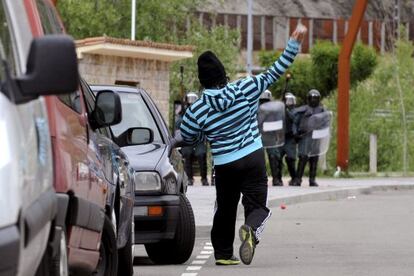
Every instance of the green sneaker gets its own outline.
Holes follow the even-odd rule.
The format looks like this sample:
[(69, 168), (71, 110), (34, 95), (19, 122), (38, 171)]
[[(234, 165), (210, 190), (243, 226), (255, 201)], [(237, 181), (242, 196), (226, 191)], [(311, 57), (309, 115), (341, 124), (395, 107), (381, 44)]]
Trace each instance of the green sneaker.
[(256, 245), (256, 244), (253, 231), (251, 227), (247, 225), (242, 225), (240, 228), (239, 233), (240, 239), (242, 243), (241, 244), (239, 251), (241, 261), (245, 264), (248, 265), (251, 263), (253, 258)]
[(233, 256), (229, 259), (217, 259), (216, 261), (216, 265), (236, 265), (240, 264), (240, 261), (237, 257)]

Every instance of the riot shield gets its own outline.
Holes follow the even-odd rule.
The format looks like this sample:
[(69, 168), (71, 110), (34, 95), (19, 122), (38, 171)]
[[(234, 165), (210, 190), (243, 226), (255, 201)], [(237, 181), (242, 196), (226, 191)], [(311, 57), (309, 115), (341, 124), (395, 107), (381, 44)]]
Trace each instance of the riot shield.
[(259, 128), (262, 138), (262, 143), (265, 148), (269, 148), (280, 147), (284, 145), (285, 135), (284, 127), (285, 109), (285, 105), (280, 101), (272, 101), (264, 103), (259, 106), (258, 117)]
[(328, 151), (330, 140), (330, 132), (332, 117), (332, 112), (328, 111), (325, 111), (320, 113), (312, 115), (308, 118), (307, 127), (308, 131), (305, 136), (306, 142), (306, 152), (309, 157), (316, 156), (324, 155)]

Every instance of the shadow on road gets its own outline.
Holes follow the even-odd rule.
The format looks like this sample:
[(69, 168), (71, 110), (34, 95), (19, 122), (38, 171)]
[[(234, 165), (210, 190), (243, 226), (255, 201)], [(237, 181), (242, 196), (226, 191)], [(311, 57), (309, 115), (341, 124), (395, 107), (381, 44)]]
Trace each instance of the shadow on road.
[(155, 265), (150, 259), (148, 256), (135, 256), (134, 259), (133, 265), (135, 266), (139, 265), (140, 266), (151, 266)]

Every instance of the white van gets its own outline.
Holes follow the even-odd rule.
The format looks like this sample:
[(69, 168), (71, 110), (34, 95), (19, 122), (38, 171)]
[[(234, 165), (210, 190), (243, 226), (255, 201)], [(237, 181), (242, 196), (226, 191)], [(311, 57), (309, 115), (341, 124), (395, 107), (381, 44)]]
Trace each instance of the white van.
[(60, 247), (60, 236), (55, 230), (58, 209), (56, 197), (53, 187), (53, 169), (50, 137), (46, 109), (42, 95), (66, 93), (76, 90), (78, 83), (78, 75), (75, 50), (73, 40), (65, 36), (48, 36), (34, 40), (31, 33), (30, 21), (27, 17), (26, 8), (22, 0), (0, 0), (0, 178), (0, 275), (48, 275), (51, 268), (41, 264), (50, 264), (50, 260), (54, 260), (55, 275), (66, 274), (67, 268), (65, 262), (66, 246)]

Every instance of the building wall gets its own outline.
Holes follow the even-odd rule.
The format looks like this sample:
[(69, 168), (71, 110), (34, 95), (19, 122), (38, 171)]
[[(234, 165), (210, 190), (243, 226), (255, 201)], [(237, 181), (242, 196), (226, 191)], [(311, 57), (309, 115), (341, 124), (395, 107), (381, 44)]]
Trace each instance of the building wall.
[[(318, 18), (270, 16), (266, 15), (253, 15), (253, 51), (266, 50), (279, 50), (285, 47), (289, 34), (291, 34), (299, 21), (309, 28), (304, 40), (301, 51), (307, 54), (317, 40), (329, 40), (338, 43), (342, 43), (346, 33), (348, 25), (347, 19), (339, 18)], [(394, 30), (393, 22), (377, 20), (364, 20), (361, 26), (359, 40), (366, 44), (374, 47), (379, 51), (383, 52), (391, 49), (392, 41)], [(247, 49), (247, 15), (239, 14), (224, 14), (220, 13), (216, 14), (197, 12), (196, 16), (203, 25), (209, 27), (217, 25), (224, 25), (234, 29), (239, 29), (241, 33), (241, 49)], [(410, 39), (414, 41), (414, 20), (408, 22), (401, 22), (405, 26)]]
[(145, 89), (151, 96), (157, 105), (166, 122), (168, 122), (169, 102), (169, 63), (160, 61), (139, 59), (135, 58), (111, 56), (91, 54), (85, 54), (79, 61), (79, 69), (81, 74), (86, 81), (91, 84), (115, 84), (116, 81), (131, 82), (136, 82), (140, 88)]

